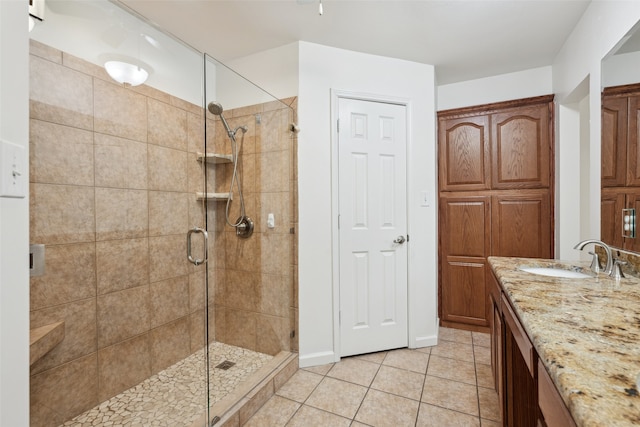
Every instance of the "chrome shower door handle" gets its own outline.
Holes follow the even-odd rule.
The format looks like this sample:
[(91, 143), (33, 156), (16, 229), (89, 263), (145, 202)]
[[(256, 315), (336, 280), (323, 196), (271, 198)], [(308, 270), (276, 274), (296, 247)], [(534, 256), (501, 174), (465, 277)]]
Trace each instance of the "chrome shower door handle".
[(401, 235), (394, 240), (392, 241), (395, 243), (399, 244), (403, 244), (405, 241), (405, 237)]
[[(197, 227), (193, 227), (195, 228), (189, 230), (187, 234), (187, 256), (188, 260), (196, 266), (202, 264), (208, 260), (208, 234), (206, 230)], [(191, 238), (194, 233), (202, 233), (204, 240), (204, 255), (203, 259), (193, 258), (191, 248)]]

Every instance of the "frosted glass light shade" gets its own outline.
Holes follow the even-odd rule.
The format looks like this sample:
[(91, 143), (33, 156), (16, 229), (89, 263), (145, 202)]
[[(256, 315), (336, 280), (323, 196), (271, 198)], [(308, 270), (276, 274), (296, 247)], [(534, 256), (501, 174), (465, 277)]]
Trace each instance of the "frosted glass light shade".
[(149, 74), (145, 69), (139, 66), (119, 61), (107, 61), (104, 65), (105, 68), (110, 77), (121, 84), (133, 86), (137, 86), (145, 82)]

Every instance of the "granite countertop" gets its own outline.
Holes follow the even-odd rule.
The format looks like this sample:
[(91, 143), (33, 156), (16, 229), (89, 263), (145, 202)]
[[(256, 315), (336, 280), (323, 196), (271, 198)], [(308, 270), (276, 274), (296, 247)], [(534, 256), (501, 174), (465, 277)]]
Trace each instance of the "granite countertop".
[(575, 279), (548, 277), (521, 271), (517, 267), (524, 266), (559, 267), (580, 266), (587, 272), (589, 267), (582, 263), (523, 258), (489, 257), (489, 262), (522, 324), (578, 426), (640, 426), (640, 395), (635, 381), (640, 373), (640, 279), (629, 277), (617, 281), (601, 273), (591, 278)]

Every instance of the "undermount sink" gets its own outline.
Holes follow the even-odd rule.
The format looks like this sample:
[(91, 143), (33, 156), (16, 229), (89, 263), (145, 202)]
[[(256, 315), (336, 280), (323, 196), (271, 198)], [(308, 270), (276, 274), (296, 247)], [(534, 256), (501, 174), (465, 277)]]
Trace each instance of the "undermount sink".
[(594, 276), (577, 271), (563, 268), (555, 267), (522, 267), (522, 266), (518, 268), (522, 271), (534, 274), (545, 276), (563, 278), (572, 278), (576, 279), (583, 278), (589, 278)]

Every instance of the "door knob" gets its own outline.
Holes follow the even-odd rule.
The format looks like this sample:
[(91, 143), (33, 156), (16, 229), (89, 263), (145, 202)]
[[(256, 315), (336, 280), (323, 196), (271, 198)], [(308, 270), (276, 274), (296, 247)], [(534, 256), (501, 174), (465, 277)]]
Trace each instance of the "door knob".
[(401, 235), (397, 237), (393, 242), (399, 244), (403, 244), (405, 241), (405, 237)]

